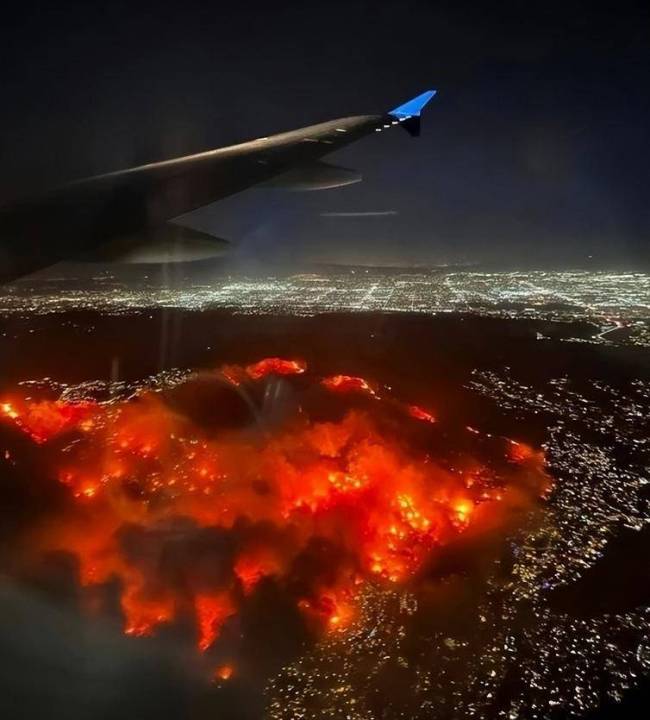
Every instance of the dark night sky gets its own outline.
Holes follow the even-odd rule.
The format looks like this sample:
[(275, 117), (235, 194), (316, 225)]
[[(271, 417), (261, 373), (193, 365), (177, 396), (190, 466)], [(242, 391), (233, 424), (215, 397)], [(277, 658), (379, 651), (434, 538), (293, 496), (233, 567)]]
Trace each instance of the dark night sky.
[[(342, 190), (302, 195), (253, 190), (212, 207), (197, 222), (240, 243), (239, 252), (249, 257), (298, 255), (335, 261), (393, 262), (478, 261), (641, 266), (650, 259), (649, 151), (650, 19), (648, 7), (611, 3), (609, 9), (596, 9), (594, 3), (495, 3), (492, 7), (404, 0), (397, 2), (269, 2), (259, 8), (249, 3), (193, 3), (189, 0), (172, 6), (114, 2), (103, 4), (25, 3), (4, 14), (0, 34), (0, 198), (5, 200), (28, 188), (196, 151), (344, 115), (383, 111), (429, 87), (440, 91), (426, 113), (422, 138), (414, 141), (403, 132), (372, 137), (331, 157), (331, 161), (362, 170), (365, 182)], [(321, 212), (390, 211), (398, 213), (378, 218), (322, 218)]]

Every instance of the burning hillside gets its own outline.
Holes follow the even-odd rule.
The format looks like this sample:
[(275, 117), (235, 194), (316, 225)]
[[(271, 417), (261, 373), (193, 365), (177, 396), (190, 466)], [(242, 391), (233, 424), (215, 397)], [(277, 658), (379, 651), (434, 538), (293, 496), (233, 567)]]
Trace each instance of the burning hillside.
[[(192, 627), (198, 652), (208, 653), (218, 646), (221, 630), (248, 606), (265, 583), (273, 583), (300, 616), (308, 633), (344, 632), (355, 621), (357, 596), (369, 584), (389, 587), (418, 581), (435, 551), (463, 535), (501, 526), (512, 509), (526, 506), (548, 489), (542, 454), (520, 443), (484, 435), (470, 426), (459, 432), (440, 427), (435, 409), (398, 401), (364, 378), (339, 374), (324, 378), (311, 376), (304, 361), (269, 358), (248, 366), (227, 366), (211, 374), (203, 373), (166, 392), (145, 391), (127, 400), (105, 402), (28, 398), (15, 393), (1, 400), (2, 417), (48, 451), (67, 499), (30, 530), (26, 554), (32, 556), (63, 550), (78, 562), (78, 580), (93, 612), (110, 613), (107, 586), (117, 584), (124, 633), (147, 637), (175, 624)], [(293, 398), (280, 423), (264, 421), (268, 396)], [(240, 423), (203, 420), (221, 403), (227, 418), (239, 414)], [(213, 674), (221, 683), (233, 674), (231, 665), (219, 665)], [(449, 435), (450, 451), (431, 450)]]

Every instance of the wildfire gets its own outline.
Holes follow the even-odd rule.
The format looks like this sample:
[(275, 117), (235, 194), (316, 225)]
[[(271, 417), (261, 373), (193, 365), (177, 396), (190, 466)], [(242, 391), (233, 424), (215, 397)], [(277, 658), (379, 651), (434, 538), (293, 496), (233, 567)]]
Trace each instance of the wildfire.
[(234, 614), (235, 608), (228, 594), (222, 591), (214, 596), (200, 595), (195, 598), (195, 605), (199, 632), (198, 649), (205, 652), (215, 641), (218, 637), (223, 624), (228, 617)]
[(282, 375), (290, 375), (301, 374), (305, 372), (307, 368), (307, 364), (302, 360), (294, 360), (271, 357), (250, 365), (245, 368), (247, 375), (254, 380), (259, 380), (271, 374)]
[(139, 637), (151, 635), (158, 626), (173, 619), (175, 612), (173, 600), (166, 598), (148, 599), (138, 594), (133, 587), (127, 586), (122, 598), (122, 606), (126, 619), (124, 630), (125, 634)]
[(339, 600), (338, 601), (334, 600), (328, 618), (328, 626), (330, 630), (343, 631), (348, 628), (348, 627), (354, 619), (356, 614), (354, 605), (351, 603)]
[(407, 409), (409, 415), (414, 418), (423, 421), (431, 423), (435, 423), (436, 419), (434, 415), (422, 408), (416, 405), (409, 405)]
[(457, 519), (459, 523), (464, 524), (468, 523), (471, 517), (471, 514), (474, 508), (474, 506), (472, 502), (468, 500), (461, 500), (454, 503), (453, 507), (456, 513)]
[(268, 357), (244, 367), (237, 365), (223, 365), (219, 370), (220, 374), (228, 380), (232, 385), (239, 386), (246, 382), (251, 380), (256, 381), (263, 379), (270, 375), (279, 375), (284, 376), (299, 375), (307, 372), (307, 364), (304, 360), (298, 359), (288, 359), (276, 357)]
[(53, 401), (46, 400), (35, 402), (29, 402), (22, 400), (6, 400), (0, 403), (0, 412), (22, 430), (29, 435), (32, 440), (39, 444), (44, 443), (73, 426), (77, 426), (86, 431), (92, 429), (92, 420), (91, 416), (95, 408), (95, 403), (84, 401), (79, 402)]
[(255, 551), (243, 551), (236, 560), (233, 567), (234, 573), (240, 582), (243, 590), (246, 595), (250, 594), (258, 583), (265, 577), (270, 577), (279, 574), (282, 570), (282, 564), (280, 559), (273, 553), (271, 548), (260, 548)]
[[(456, 472), (447, 464), (409, 449), (403, 438), (393, 438), (375, 422), (371, 412), (349, 411), (334, 422), (312, 422), (303, 412), (269, 435), (251, 436), (250, 431), (205, 431), (167, 403), (159, 393), (141, 393), (136, 399), (110, 403), (10, 400), (0, 403), (0, 413), (39, 444), (69, 429), (80, 433), (77, 441), (60, 454), (59, 478), (73, 498), (73, 516), (53, 517), (40, 533), (39, 550), (65, 550), (77, 556), (82, 584), (86, 589), (102, 587), (114, 579), (119, 582), (125, 634), (142, 637), (193, 612), (198, 650), (206, 653), (217, 643), (222, 627), (253, 597), (265, 580), (285, 589), (308, 622), (323, 632), (347, 630), (357, 617), (356, 598), (364, 584), (402, 583), (415, 576), (435, 549), (455, 539), (516, 489), (518, 496), (534, 487), (532, 472), (537, 472), (536, 493), (542, 495), (546, 487), (542, 454), (520, 443), (503, 441), (504, 469), (498, 473), (478, 459), (467, 459), (467, 472)], [(268, 358), (247, 367), (227, 366), (221, 373), (240, 382), (256, 382), (270, 374), (304, 374), (308, 368), (303, 361)], [(370, 383), (358, 376), (336, 375), (319, 381), (334, 393), (363, 392), (379, 400)], [(385, 407), (434, 424), (434, 414), (416, 405), (402, 405), (394, 400)], [(214, 678), (227, 681), (233, 668), (224, 664), (215, 671)], [(528, 462), (520, 488), (521, 462)]]
[(370, 395), (375, 396), (376, 392), (364, 378), (346, 375), (335, 375), (330, 377), (325, 378), (321, 381), (323, 386), (332, 391), (344, 393), (357, 391), (365, 393)]
[(218, 666), (215, 670), (214, 675), (215, 681), (227, 681), (233, 676), (234, 670), (231, 665), (226, 664)]
[(524, 443), (511, 440), (509, 442), (509, 457), (512, 462), (521, 463), (525, 462), (535, 457), (536, 453), (530, 446)]
[(298, 606), (307, 617), (318, 622), (327, 632), (344, 631), (351, 625), (357, 614), (354, 602), (354, 594), (352, 588), (346, 588), (342, 590), (325, 592), (310, 599), (303, 598), (298, 602)]

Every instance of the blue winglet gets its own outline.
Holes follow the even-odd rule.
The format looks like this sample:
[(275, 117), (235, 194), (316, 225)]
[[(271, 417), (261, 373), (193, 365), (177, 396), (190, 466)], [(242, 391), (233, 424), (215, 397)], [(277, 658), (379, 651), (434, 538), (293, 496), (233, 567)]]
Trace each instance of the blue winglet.
[(436, 94), (436, 90), (429, 90), (424, 92), (412, 99), (390, 111), (388, 114), (396, 118), (419, 117), (422, 109), (434, 96)]

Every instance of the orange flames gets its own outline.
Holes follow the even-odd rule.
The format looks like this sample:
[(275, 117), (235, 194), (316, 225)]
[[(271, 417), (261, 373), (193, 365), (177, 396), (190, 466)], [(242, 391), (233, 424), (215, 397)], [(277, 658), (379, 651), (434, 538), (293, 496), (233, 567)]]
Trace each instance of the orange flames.
[(509, 450), (508, 454), (509, 458), (512, 462), (521, 463), (531, 460), (536, 456), (542, 457), (540, 453), (538, 453), (528, 445), (524, 443), (511, 440), (509, 442)]
[(416, 419), (431, 423), (435, 423), (436, 421), (435, 416), (426, 410), (416, 405), (409, 405), (407, 409), (410, 416)]
[(79, 402), (49, 401), (30, 402), (18, 399), (0, 401), (0, 412), (6, 418), (12, 421), (27, 434), (38, 444), (44, 443), (75, 425), (87, 430), (92, 429), (92, 414), (95, 408), (95, 403), (84, 401)]
[(305, 361), (300, 359), (287, 359), (276, 357), (269, 357), (244, 367), (237, 365), (223, 365), (220, 369), (219, 373), (234, 385), (238, 386), (249, 380), (260, 380), (270, 375), (279, 375), (283, 376), (298, 375), (305, 373), (307, 369), (307, 365)]
[(214, 642), (217, 638), (223, 624), (228, 617), (234, 614), (235, 608), (227, 592), (220, 592), (213, 596), (201, 595), (197, 596), (195, 600), (195, 606), (199, 632), (198, 648), (202, 651), (206, 651)]
[(366, 393), (370, 395), (376, 395), (375, 391), (364, 378), (345, 375), (335, 375), (330, 377), (325, 378), (321, 381), (323, 385), (330, 390), (343, 393), (356, 391)]
[(353, 622), (357, 615), (354, 599), (354, 588), (345, 588), (336, 592), (331, 591), (317, 596), (310, 600), (304, 598), (298, 602), (298, 606), (308, 618), (314, 619), (328, 631), (344, 631)]
[(233, 566), (234, 573), (240, 583), (244, 593), (248, 595), (254, 590), (256, 586), (263, 578), (268, 577), (277, 576), (284, 570), (281, 558), (274, 552), (272, 548), (265, 547), (261, 547), (255, 550), (251, 550), (245, 549), (241, 551)]
[[(39, 535), (39, 550), (67, 550), (78, 557), (82, 585), (96, 588), (115, 578), (119, 581), (125, 633), (136, 636), (149, 635), (163, 624), (175, 622), (189, 607), (194, 619), (199, 650), (206, 653), (217, 641), (222, 628), (264, 581), (276, 583), (288, 592), (307, 621), (325, 631), (345, 631), (357, 618), (356, 598), (364, 583), (402, 583), (414, 577), (435, 549), (459, 536), (514, 492), (519, 497), (537, 477), (534, 492), (541, 495), (546, 485), (542, 455), (519, 443), (503, 442), (504, 468), (499, 473), (477, 460), (467, 461), (465, 470), (407, 450), (378, 427), (369, 412), (352, 411), (336, 422), (312, 422), (302, 413), (270, 435), (255, 436), (243, 431), (206, 431), (166, 403), (161, 395), (149, 391), (130, 401), (100, 404), (7, 400), (0, 407), (5, 418), (23, 430), (38, 444), (65, 431), (78, 432), (78, 441), (61, 453), (59, 476), (74, 502), (66, 517), (53, 517)], [(308, 369), (303, 361), (270, 358), (244, 368), (231, 365), (221, 373), (254, 384), (270, 374), (303, 374)], [(339, 392), (358, 391), (377, 397), (370, 384), (360, 377), (338, 375), (321, 380), (322, 387)], [(434, 415), (417, 405), (391, 405), (414, 419), (434, 423)], [(232, 673), (231, 666), (221, 666), (214, 677), (225, 681)], [(526, 483), (520, 483), (521, 463), (526, 466)], [(172, 572), (165, 566), (179, 558)]]
[(233, 676), (234, 670), (232, 666), (227, 664), (225, 665), (221, 665), (217, 667), (214, 673), (214, 677), (215, 681), (227, 681)]
[(156, 627), (173, 619), (175, 612), (173, 598), (162, 596), (148, 598), (139, 592), (137, 585), (127, 584), (121, 598), (121, 604), (125, 617), (124, 630), (125, 634), (139, 637), (151, 635)]
[(290, 375), (301, 374), (305, 372), (307, 368), (306, 362), (299, 360), (289, 360), (276, 357), (264, 359), (256, 363), (247, 366), (246, 371), (247, 375), (254, 380), (259, 380), (271, 374), (280, 375)]

